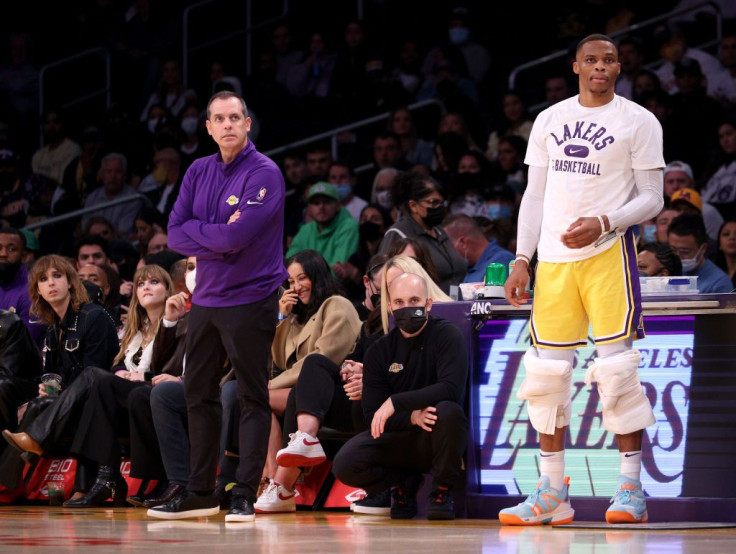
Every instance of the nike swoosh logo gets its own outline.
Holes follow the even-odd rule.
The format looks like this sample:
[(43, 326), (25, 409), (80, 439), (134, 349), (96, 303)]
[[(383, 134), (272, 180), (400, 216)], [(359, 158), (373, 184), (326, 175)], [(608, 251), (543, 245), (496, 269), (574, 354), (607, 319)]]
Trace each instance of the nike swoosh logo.
[(641, 454), (639, 453), (637, 453), (631, 454), (628, 453), (626, 454), (625, 455), (626, 458), (636, 456)]
[(572, 157), (583, 158), (587, 157), (589, 153), (589, 148), (583, 145), (578, 145), (568, 144), (564, 149), (564, 153), (568, 156)]
[(278, 493), (278, 498), (283, 501), (285, 501), (290, 499), (295, 495), (293, 494), (287, 496), (283, 496), (281, 492)]
[(308, 441), (307, 439), (303, 439), (303, 443), (308, 446), (311, 446), (319, 444), (320, 442), (319, 440), (313, 441)]
[(249, 205), (261, 205), (264, 203), (260, 202), (259, 202), (248, 200), (247, 203)]

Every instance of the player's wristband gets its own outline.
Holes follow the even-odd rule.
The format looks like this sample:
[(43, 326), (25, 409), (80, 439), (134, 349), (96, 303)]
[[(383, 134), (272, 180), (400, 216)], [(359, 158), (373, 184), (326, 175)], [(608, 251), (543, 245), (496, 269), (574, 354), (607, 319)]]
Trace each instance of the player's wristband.
[(606, 233), (605, 224), (603, 217), (604, 216), (598, 215), (597, 217), (600, 223), (601, 228), (601, 232), (600, 235), (602, 235)]
[(521, 254), (517, 254), (514, 261), (515, 262), (519, 260), (524, 261), (527, 265), (528, 267), (530, 264), (530, 260), (526, 256)]

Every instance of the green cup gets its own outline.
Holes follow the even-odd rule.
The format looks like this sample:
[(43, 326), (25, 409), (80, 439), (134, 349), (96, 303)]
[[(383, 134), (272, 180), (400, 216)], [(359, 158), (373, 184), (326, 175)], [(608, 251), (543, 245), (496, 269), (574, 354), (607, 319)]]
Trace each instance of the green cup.
[(60, 375), (53, 373), (47, 373), (41, 376), (41, 382), (43, 383), (46, 394), (50, 396), (58, 396), (61, 388), (62, 377)]

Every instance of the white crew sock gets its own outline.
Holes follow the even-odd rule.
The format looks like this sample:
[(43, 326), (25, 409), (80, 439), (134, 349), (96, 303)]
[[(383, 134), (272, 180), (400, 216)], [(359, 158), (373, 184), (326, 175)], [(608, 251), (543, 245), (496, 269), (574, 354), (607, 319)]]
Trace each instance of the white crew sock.
[(630, 452), (620, 452), (620, 466), (621, 464), (620, 474), (631, 479), (640, 480), (641, 464), (641, 451), (632, 451)]
[(548, 452), (540, 450), (540, 474), (548, 477), (550, 481), (550, 486), (560, 492), (564, 482), (564, 472), (565, 468), (564, 461), (564, 457), (565, 451), (563, 450), (556, 452)]

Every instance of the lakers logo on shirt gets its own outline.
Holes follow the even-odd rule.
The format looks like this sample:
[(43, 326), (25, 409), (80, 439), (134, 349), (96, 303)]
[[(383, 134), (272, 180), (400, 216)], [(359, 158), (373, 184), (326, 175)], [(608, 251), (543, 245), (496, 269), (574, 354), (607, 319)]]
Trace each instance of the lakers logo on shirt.
[(398, 363), (392, 363), (389, 368), (389, 372), (394, 373), (398, 373), (403, 370), (403, 365)]
[(233, 195), (231, 195), (226, 201), (227, 204), (231, 206), (238, 204), (239, 200), (239, 198)]

